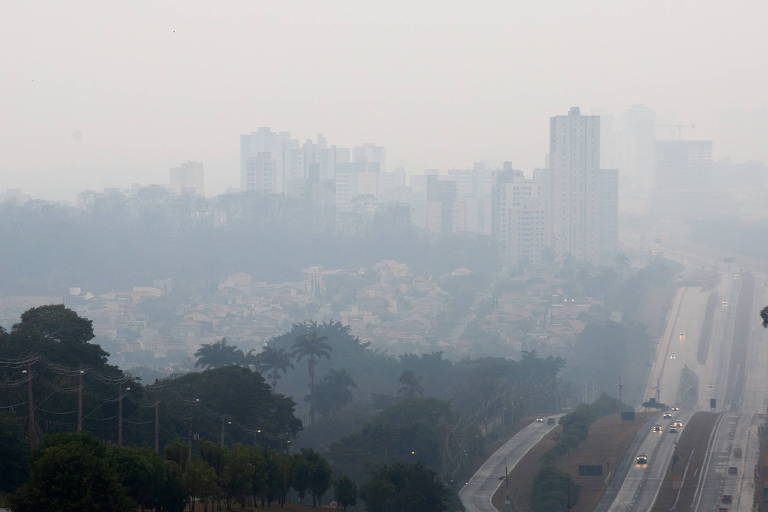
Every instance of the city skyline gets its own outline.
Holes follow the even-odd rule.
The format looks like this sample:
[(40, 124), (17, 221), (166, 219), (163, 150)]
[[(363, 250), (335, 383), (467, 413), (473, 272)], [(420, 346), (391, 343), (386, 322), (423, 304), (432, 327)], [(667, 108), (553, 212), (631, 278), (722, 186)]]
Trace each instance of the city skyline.
[(763, 4), (752, 0), (733, 8), (714, 2), (633, 2), (609, 4), (592, 0), (577, 6), (561, 1), (548, 5), (491, 3), (484, 9), (425, 1), (416, 6), (399, 2), (367, 8), (340, 0), (332, 0), (320, 6), (305, 1), (290, 5), (258, 5), (237, 0), (224, 9), (211, 10), (205, 1), (119, 7), (90, 2), (9, 5), (0, 37), (7, 56), (0, 80), (0, 107), (5, 115), (0, 131), (0, 182), (3, 188), (23, 188), (36, 197), (71, 198), (80, 189), (161, 181), (168, 169), (185, 160), (203, 161), (211, 179), (208, 189), (215, 194), (238, 184), (237, 135), (264, 125), (292, 131), (302, 139), (320, 132), (343, 146), (369, 140), (390, 148), (390, 161), (403, 163), (408, 170), (469, 167), (474, 160), (511, 161), (522, 170), (541, 166), (547, 142), (537, 135), (546, 128), (546, 118), (577, 103), (587, 112), (619, 112), (638, 102), (659, 111), (659, 124), (696, 125), (684, 137), (716, 140), (715, 159), (768, 161), (764, 126), (766, 73), (754, 66), (762, 43)]

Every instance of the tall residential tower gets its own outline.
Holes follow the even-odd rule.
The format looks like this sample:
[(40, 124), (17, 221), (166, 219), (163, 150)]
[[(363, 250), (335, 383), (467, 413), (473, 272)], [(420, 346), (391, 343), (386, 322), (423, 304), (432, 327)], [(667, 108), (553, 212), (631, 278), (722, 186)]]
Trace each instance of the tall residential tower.
[(618, 171), (600, 169), (600, 116), (583, 116), (578, 107), (572, 107), (568, 114), (552, 117), (550, 121), (550, 132), (549, 171), (541, 174), (544, 183), (547, 233), (546, 245), (552, 248), (557, 257), (570, 257), (595, 264), (604, 263), (611, 260), (615, 254), (617, 245), (618, 189)]

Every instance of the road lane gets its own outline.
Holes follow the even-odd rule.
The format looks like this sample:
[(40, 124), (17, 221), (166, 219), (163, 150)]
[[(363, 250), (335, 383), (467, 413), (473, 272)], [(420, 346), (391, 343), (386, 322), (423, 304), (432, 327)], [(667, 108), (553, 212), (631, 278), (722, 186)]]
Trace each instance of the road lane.
[(460, 491), (459, 496), (467, 512), (498, 512), (492, 503), (493, 495), (502, 484), (505, 470), (511, 471), (530, 450), (547, 434), (557, 426), (534, 422), (523, 428), (489, 457)]

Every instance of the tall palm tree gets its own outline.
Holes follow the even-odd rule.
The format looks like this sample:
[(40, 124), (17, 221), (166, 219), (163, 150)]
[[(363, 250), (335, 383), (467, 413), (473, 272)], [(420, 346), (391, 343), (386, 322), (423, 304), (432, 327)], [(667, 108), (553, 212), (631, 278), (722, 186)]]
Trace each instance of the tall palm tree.
[(242, 365), (245, 359), (245, 354), (235, 346), (227, 344), (226, 337), (219, 341), (212, 344), (204, 344), (193, 354), (197, 359), (194, 367), (201, 367), (207, 369), (216, 368), (231, 365)]
[(285, 349), (277, 349), (267, 346), (256, 357), (258, 367), (266, 373), (269, 373), (273, 390), (274, 390), (278, 381), (282, 374), (284, 375), (288, 370), (293, 368), (290, 355)]
[(323, 357), (329, 360), (332, 349), (326, 342), (327, 337), (318, 335), (317, 331), (313, 330), (305, 333), (297, 337), (293, 343), (291, 355), (299, 361), (305, 358), (307, 359), (308, 370), (310, 382), (309, 388), (309, 394), (312, 395), (315, 387), (315, 367), (318, 359)]

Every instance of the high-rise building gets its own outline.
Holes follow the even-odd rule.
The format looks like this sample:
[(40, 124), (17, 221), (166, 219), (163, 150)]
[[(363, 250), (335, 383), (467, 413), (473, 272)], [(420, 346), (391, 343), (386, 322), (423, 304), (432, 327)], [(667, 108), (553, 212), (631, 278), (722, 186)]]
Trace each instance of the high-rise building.
[(713, 167), (712, 156), (712, 142), (708, 140), (665, 140), (656, 142), (656, 181), (653, 193), (653, 213), (657, 215), (673, 216), (677, 218), (695, 218), (710, 212), (706, 200), (709, 194)]
[(618, 199), (613, 195), (617, 181), (617, 172), (600, 169), (600, 116), (582, 116), (578, 107), (572, 107), (568, 114), (552, 117), (550, 121), (550, 131), (549, 172), (542, 175), (545, 179), (547, 238), (546, 244), (552, 248), (557, 257), (570, 257), (595, 264), (610, 260), (615, 255), (617, 234), (613, 227), (617, 225), (617, 212)]
[(353, 148), (352, 153), (352, 161), (356, 163), (373, 164), (377, 164), (380, 171), (386, 171), (386, 151), (384, 147), (370, 143), (366, 143)]
[(626, 110), (623, 117), (623, 130), (621, 134), (621, 146), (619, 150), (618, 166), (622, 171), (620, 194), (624, 210), (644, 213), (647, 209), (647, 202), (653, 186), (654, 174), (656, 163), (656, 115), (653, 110), (643, 105), (633, 105), (630, 109)]
[(171, 188), (175, 190), (179, 193), (190, 194), (204, 195), (204, 170), (202, 162), (187, 161), (176, 167), (170, 169), (169, 174)]
[(526, 179), (521, 171), (506, 166), (497, 172), (493, 187), (492, 220), (492, 235), (504, 247), (505, 263), (511, 267), (527, 263), (538, 263), (542, 257), (545, 239), (545, 217), (542, 184), (536, 180)]
[(242, 190), (259, 192), (265, 194), (287, 194), (289, 183), (297, 172), (299, 150), (297, 141), (291, 139), (289, 132), (273, 132), (269, 127), (262, 127), (250, 134), (241, 135), (240, 151), (241, 171), (241, 186)]
[(665, 140), (656, 142), (657, 161), (656, 170), (656, 188), (660, 190), (697, 188), (710, 183), (712, 169), (712, 141), (706, 140)]

